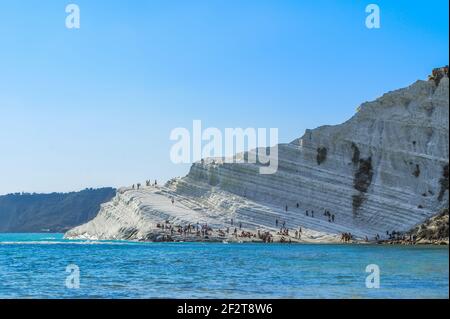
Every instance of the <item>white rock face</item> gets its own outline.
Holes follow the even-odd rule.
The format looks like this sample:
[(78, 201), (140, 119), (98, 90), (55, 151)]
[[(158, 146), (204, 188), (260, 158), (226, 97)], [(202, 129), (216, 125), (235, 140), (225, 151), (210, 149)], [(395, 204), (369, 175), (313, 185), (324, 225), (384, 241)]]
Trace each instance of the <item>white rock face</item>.
[[(172, 180), (164, 187), (146, 187), (139, 190), (121, 189), (112, 201), (104, 205), (96, 218), (90, 222), (67, 232), (66, 238), (123, 239), (151, 240), (156, 223), (169, 220), (177, 224), (204, 222), (215, 227), (224, 228), (230, 225), (230, 219), (242, 223), (244, 228), (274, 230), (276, 218), (292, 230), (301, 226), (307, 230), (310, 238), (327, 239), (345, 232), (350, 232), (359, 238), (368, 237), (372, 240), (377, 233), (384, 239), (387, 231), (406, 231), (436, 214), (444, 207), (448, 207), (449, 117), (449, 78), (443, 77), (438, 86), (432, 81), (418, 81), (409, 87), (385, 94), (375, 101), (362, 104), (358, 112), (348, 122), (335, 126), (325, 126), (312, 130), (307, 130), (304, 136), (288, 144), (279, 144), (279, 165), (277, 174), (261, 175), (257, 164), (241, 163), (231, 164), (209, 159), (194, 164), (186, 177)], [(323, 214), (328, 210), (335, 218), (333, 223)], [(175, 198), (175, 204), (171, 203), (170, 197)]]

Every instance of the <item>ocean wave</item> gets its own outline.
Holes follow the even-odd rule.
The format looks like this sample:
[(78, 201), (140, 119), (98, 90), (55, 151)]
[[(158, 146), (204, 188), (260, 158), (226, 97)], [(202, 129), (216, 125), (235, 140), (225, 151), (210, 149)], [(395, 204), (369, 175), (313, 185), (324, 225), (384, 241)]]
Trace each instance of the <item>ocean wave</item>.
[(6, 241), (0, 242), (0, 245), (62, 245), (116, 245), (131, 245), (138, 244), (140, 243), (130, 242), (122, 242), (100, 241), (91, 241), (93, 240), (85, 241), (53, 241), (44, 240), (40, 241)]

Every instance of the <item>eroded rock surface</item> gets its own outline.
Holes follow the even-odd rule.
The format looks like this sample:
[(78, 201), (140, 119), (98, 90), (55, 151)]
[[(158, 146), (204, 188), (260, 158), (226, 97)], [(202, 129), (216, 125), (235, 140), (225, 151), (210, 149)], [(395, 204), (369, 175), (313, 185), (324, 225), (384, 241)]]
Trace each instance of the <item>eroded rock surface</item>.
[[(388, 93), (372, 102), (363, 103), (356, 114), (349, 120), (341, 125), (320, 127), (313, 130), (307, 130), (301, 138), (278, 146), (279, 164), (277, 173), (270, 175), (259, 174), (259, 165), (244, 163), (245, 154), (237, 155), (241, 162), (230, 164), (217, 159), (209, 159), (193, 164), (187, 176), (169, 181), (164, 187), (146, 187), (139, 190), (122, 189), (112, 201), (104, 205), (97, 217), (93, 221), (71, 230), (65, 235), (69, 238), (113, 238), (142, 239), (151, 238), (156, 223), (167, 220), (180, 224), (203, 222), (218, 228), (230, 227), (230, 219), (242, 223), (245, 229), (255, 230), (260, 229), (277, 230), (275, 220), (283, 221), (290, 230), (302, 227), (308, 230), (311, 238), (331, 238), (345, 232), (350, 232), (358, 238), (374, 238), (378, 233), (382, 239), (388, 231), (407, 231), (428, 219), (448, 205), (449, 122), (449, 78), (436, 73), (436, 77), (426, 81), (418, 81), (408, 87)], [(326, 212), (334, 215), (334, 223), (329, 217)]]

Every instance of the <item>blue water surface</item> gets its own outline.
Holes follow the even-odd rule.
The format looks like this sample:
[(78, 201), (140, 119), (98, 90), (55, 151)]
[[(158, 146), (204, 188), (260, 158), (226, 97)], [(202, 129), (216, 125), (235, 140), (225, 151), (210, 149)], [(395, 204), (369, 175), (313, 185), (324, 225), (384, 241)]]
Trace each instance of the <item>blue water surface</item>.
[[(427, 246), (336, 245), (243, 244), (201, 243), (139, 243), (116, 241), (105, 241), (101, 242), (64, 240), (61, 234), (0, 234), (0, 298), (449, 298), (449, 247)], [(380, 289), (370, 289), (366, 287), (366, 266), (374, 263), (380, 268)], [(66, 272), (66, 266), (75, 264), (80, 270), (80, 287), (75, 289), (66, 287), (66, 280), (70, 273)]]

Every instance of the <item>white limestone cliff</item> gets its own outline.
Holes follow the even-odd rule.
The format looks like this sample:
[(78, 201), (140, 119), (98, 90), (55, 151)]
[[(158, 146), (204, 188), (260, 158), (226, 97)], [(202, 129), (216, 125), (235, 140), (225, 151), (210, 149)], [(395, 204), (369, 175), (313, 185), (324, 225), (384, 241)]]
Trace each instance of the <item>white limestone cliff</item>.
[[(123, 188), (112, 201), (103, 205), (97, 217), (88, 223), (71, 230), (66, 234), (66, 238), (155, 240), (156, 224), (167, 220), (179, 225), (203, 223), (222, 229), (230, 226), (230, 220), (243, 223), (243, 229), (276, 231), (275, 219), (286, 223), (286, 227), (293, 229), (304, 228), (310, 239), (330, 240), (345, 232), (350, 232), (358, 238), (373, 238), (378, 234), (385, 239), (387, 231), (406, 231), (436, 214), (448, 204), (449, 120), (449, 80), (446, 76), (438, 81), (418, 81), (408, 87), (388, 93), (374, 101), (362, 104), (356, 114), (349, 120), (341, 125), (320, 127), (313, 130), (307, 130), (304, 136), (290, 143), (278, 145), (279, 161), (277, 173), (270, 175), (259, 174), (259, 165), (246, 163), (228, 163), (215, 159), (209, 159), (193, 164), (188, 176), (171, 180), (163, 187), (145, 187), (138, 190)], [(328, 210), (335, 218), (333, 223), (323, 214)], [(173, 196), (175, 203), (170, 203)]]

